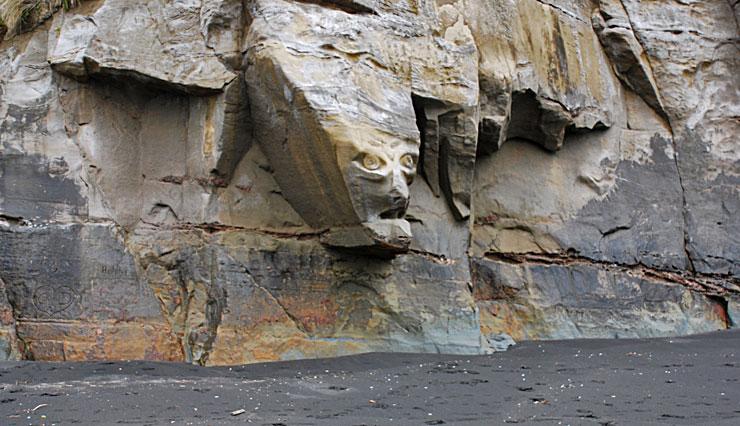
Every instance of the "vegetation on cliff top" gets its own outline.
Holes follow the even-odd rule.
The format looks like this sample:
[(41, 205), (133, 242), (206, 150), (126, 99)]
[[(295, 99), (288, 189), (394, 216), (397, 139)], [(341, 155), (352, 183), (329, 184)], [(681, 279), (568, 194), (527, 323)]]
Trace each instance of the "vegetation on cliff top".
[(6, 34), (14, 35), (20, 32), (26, 27), (33, 27), (37, 23), (41, 21), (60, 8), (67, 10), (81, 3), (81, 0), (0, 0), (0, 40), (2, 40)]

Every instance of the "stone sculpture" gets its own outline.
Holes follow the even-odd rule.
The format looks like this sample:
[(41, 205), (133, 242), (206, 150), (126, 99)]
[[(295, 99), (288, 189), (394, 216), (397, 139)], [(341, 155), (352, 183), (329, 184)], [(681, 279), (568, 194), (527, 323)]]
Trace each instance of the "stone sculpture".
[[(314, 227), (328, 230), (321, 240), (328, 245), (349, 248), (372, 248), (371, 252), (398, 252), (407, 249), (411, 235), (409, 223), (403, 218), (409, 202), (409, 188), (419, 163), (421, 142), (417, 119), (429, 131), (425, 131), (424, 171), (438, 196), (440, 187), (452, 204), (459, 220), (469, 217), (470, 192), (477, 137), (476, 113), (477, 97), (476, 49), (470, 33), (461, 21), (445, 31), (432, 19), (431, 10), (416, 12), (415, 8), (432, 6), (421, 2), (403, 13), (392, 15), (380, 6), (371, 13), (347, 13), (318, 5), (278, 1), (256, 1), (252, 13), (255, 17), (247, 37), (249, 46), (245, 65), (256, 136), (268, 157), (283, 194), (304, 220)], [(414, 99), (419, 103), (415, 114)]]

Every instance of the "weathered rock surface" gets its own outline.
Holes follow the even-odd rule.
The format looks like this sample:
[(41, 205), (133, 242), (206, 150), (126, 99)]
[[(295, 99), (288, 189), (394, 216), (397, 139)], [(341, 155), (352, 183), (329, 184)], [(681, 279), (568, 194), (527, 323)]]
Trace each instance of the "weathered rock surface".
[(627, 87), (637, 94), (654, 110), (664, 116), (665, 112), (654, 79), (650, 63), (642, 47), (634, 34), (629, 18), (620, 0), (600, 0), (599, 9), (592, 17), (592, 23), (599, 38), (614, 66), (617, 74)]
[(4, 282), (0, 280), (0, 309), (0, 360), (18, 359), (20, 356), (18, 345), (17, 334), (13, 309), (7, 298), (7, 291)]
[(674, 135), (677, 164), (685, 196), (686, 249), (693, 268), (698, 272), (727, 274), (737, 279), (740, 270), (738, 264), (740, 249), (740, 151), (738, 146), (740, 97), (740, 77), (735, 71), (740, 63), (738, 48), (738, 21), (734, 17), (732, 3), (723, 1), (691, 2), (674, 6), (658, 2), (639, 2), (630, 0), (623, 3), (631, 19), (633, 29), (644, 47), (655, 74), (656, 83), (661, 93)]
[[(241, 9), (238, 2), (207, 2), (201, 7), (201, 1), (109, 1), (104, 2), (97, 11), (89, 15), (66, 14), (52, 24), (52, 40), (48, 60), (52, 67), (59, 72), (74, 78), (107, 77), (142, 81), (195, 94), (221, 90), (237, 76), (221, 62), (219, 56), (226, 57), (237, 53), (241, 25)], [(229, 8), (223, 3), (231, 3)]]
[[(162, 231), (151, 229), (138, 231), (131, 248), (142, 255), (144, 272), (173, 329), (182, 334), (187, 360), (205, 363), (232, 364), (279, 359), (289, 359), (371, 351), (406, 351), (476, 353), (480, 352), (476, 308), (468, 287), (470, 280), (466, 261), (446, 262), (414, 255), (399, 256), (392, 260), (332, 253), (315, 241), (256, 234), (240, 231), (212, 234), (206, 232), (170, 231), (162, 239)], [(158, 243), (152, 246), (152, 237), (157, 237)]]
[(350, 228), (335, 232), (324, 241), (336, 246), (391, 246), (403, 251), (408, 245), (409, 231), (402, 221), (409, 199), (409, 185), (415, 175), (420, 142), (412, 95), (425, 99), (419, 107), (425, 114), (425, 122), (434, 122), (424, 139), (427, 178), (434, 180), (437, 196), (441, 187), (457, 216), (464, 220), (469, 214), (477, 136), (475, 131), (478, 93), (477, 49), (469, 30), (461, 20), (446, 30), (435, 22), (428, 3), (416, 11), (398, 6), (380, 8), (376, 13), (351, 13), (311, 4), (271, 0), (254, 2), (251, 12), (254, 20), (247, 36), (246, 74), (256, 137), (271, 163), (275, 177), (286, 198), (308, 224), (316, 228)]
[(490, 260), (481, 258), (473, 263), (473, 279), (476, 299), (481, 309), (481, 328), (483, 335), (505, 333), (517, 340), (546, 339), (652, 337), (674, 332), (683, 333), (718, 330), (727, 327), (728, 316), (719, 302), (695, 293), (688, 288), (663, 277), (652, 276), (640, 270), (604, 265), (594, 265), (586, 261), (550, 262), (545, 259), (529, 258), (526, 262), (514, 263), (509, 259)]
[(380, 351), (476, 353), (505, 349), (513, 340), (592, 337), (638, 337), (691, 334), (739, 324), (740, 182), (738, 42), (737, 7), (720, 0), (701, 2), (516, 0), (436, 2), (236, 0), (139, 1), (103, 0), (40, 16), (24, 29), (36, 28), (0, 43), (0, 359), (128, 359), (175, 360), (214, 365)]
[(0, 228), (3, 243), (0, 252), (4, 279), (9, 283), (5, 288), (6, 296), (14, 311), (16, 334), (22, 344), (25, 357), (38, 360), (132, 359), (181, 360), (181, 346), (162, 316), (150, 287), (139, 278), (133, 256), (126, 252), (114, 226), (109, 224), (59, 224), (41, 227), (7, 226)]
[(549, 150), (556, 150), (562, 147), (566, 130), (603, 128), (611, 126), (619, 105), (613, 102), (619, 86), (609, 71), (610, 65), (590, 24), (590, 8), (587, 1), (569, 2), (551, 2), (532, 0), (512, 0), (501, 2), (479, 2), (470, 0), (454, 3), (470, 27), (480, 52), (481, 117), (479, 151), (488, 153), (498, 150), (505, 141), (514, 138), (524, 138)]

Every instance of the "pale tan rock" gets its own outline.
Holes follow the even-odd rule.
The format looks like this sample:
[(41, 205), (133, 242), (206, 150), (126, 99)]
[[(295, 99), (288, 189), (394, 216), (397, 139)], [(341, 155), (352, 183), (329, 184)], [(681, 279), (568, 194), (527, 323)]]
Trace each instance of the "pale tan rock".
[[(480, 54), (481, 119), (479, 148), (480, 152), (493, 152), (516, 134), (531, 134), (526, 125), (516, 124), (509, 134), (510, 120), (517, 117), (525, 122), (533, 115), (556, 115), (553, 123), (546, 119), (547, 125), (539, 127), (546, 133), (536, 132), (530, 140), (549, 149), (558, 149), (563, 143), (564, 129), (570, 127), (584, 130), (612, 126), (618, 112), (614, 99), (617, 95), (619, 83), (612, 77), (609, 61), (583, 12), (590, 14), (590, 7), (584, 2), (542, 2), (535, 0), (511, 0), (499, 2), (479, 2), (470, 0), (460, 2), (458, 7), (475, 38)], [(534, 95), (538, 112), (532, 111), (528, 93)]]
[(603, 0), (599, 2), (600, 11), (593, 14), (592, 22), (602, 44), (611, 60), (620, 79), (632, 90), (640, 96), (658, 113), (665, 117), (665, 113), (662, 103), (653, 75), (649, 60), (634, 34), (627, 14), (619, 0)]
[(224, 86), (235, 78), (235, 74), (225, 67), (211, 48), (232, 53), (237, 49), (235, 35), (229, 40), (208, 31), (209, 23), (219, 14), (211, 8), (204, 10), (203, 31), (208, 37), (207, 43), (201, 34), (201, 2), (193, 0), (176, 2), (108, 0), (91, 15), (77, 14), (72, 11), (55, 21), (54, 25), (59, 33), (55, 44), (49, 54), (48, 60), (55, 69), (74, 78), (85, 79), (93, 76), (139, 80), (168, 89), (200, 94), (223, 90)]
[[(253, 21), (246, 44), (253, 46), (248, 52), (246, 71), (257, 138), (271, 163), (277, 180), (287, 199), (307, 223), (316, 228), (342, 227), (346, 230), (324, 240), (341, 246), (358, 245), (368, 237), (347, 234), (351, 226), (369, 226), (374, 228), (367, 236), (387, 228), (387, 234), (378, 234), (378, 245), (406, 246), (401, 237), (407, 231), (395, 231), (394, 221), (403, 217), (409, 201), (408, 186), (413, 179), (419, 159), (419, 135), (411, 95), (441, 103), (475, 117), (478, 91), (476, 49), (471, 35), (460, 21), (447, 33), (452, 40), (436, 36), (429, 27), (437, 21), (424, 10), (414, 11), (391, 9), (395, 15), (382, 11), (377, 14), (355, 15), (308, 4), (260, 1), (253, 6)], [(449, 169), (463, 168), (466, 173), (441, 171), (449, 200), (463, 218), (468, 215), (476, 139), (475, 124), (467, 126), (458, 147), (450, 149)], [(343, 243), (335, 239), (343, 234), (349, 239)], [(450, 132), (459, 132), (453, 123)], [(465, 161), (455, 160), (467, 156)]]

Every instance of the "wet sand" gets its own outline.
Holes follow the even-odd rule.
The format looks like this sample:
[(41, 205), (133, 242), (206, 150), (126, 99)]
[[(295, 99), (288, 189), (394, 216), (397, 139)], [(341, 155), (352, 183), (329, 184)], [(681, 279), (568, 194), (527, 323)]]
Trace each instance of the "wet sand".
[(62, 363), (0, 362), (0, 425), (76, 424), (95, 425), (113, 424), (158, 425), (174, 424), (345, 425), (429, 425), (444, 424), (483, 425), (517, 423), (550, 425), (600, 425), (687, 424), (740, 425), (740, 330), (688, 337), (638, 340), (588, 340), (521, 343), (506, 352), (483, 356), (457, 356), (418, 354), (370, 354), (339, 358), (208, 368), (187, 365), (149, 362), (106, 362)]

